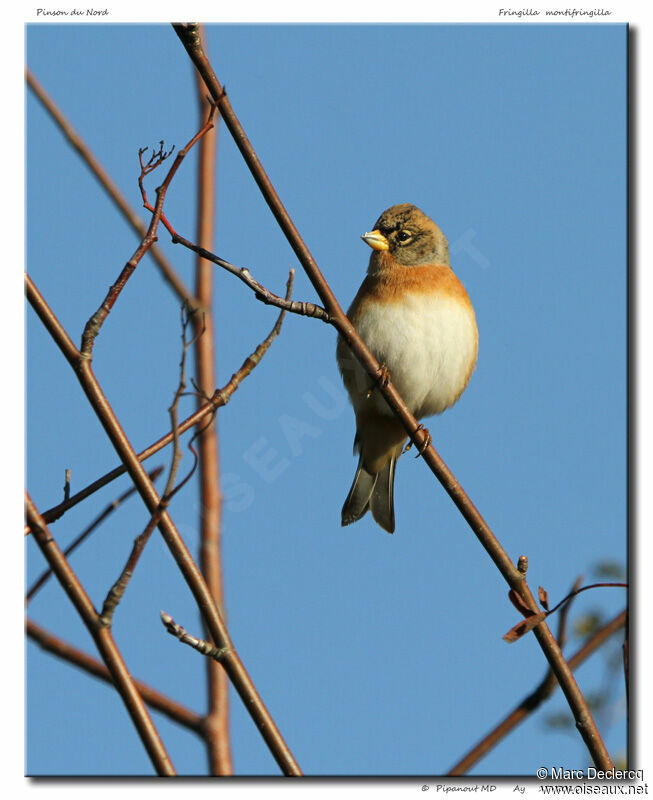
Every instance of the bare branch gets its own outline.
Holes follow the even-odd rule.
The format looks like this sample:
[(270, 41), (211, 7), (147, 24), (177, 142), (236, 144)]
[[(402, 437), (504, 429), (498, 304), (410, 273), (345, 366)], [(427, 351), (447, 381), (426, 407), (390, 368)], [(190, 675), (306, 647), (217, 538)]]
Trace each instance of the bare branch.
[(219, 662), (223, 661), (230, 651), (228, 646), (219, 648), (207, 641), (195, 637), (188, 633), (183, 627), (179, 625), (165, 612), (160, 612), (161, 619), (168, 632), (177, 638), (183, 643), (188, 645), (202, 654)]
[(248, 268), (236, 266), (205, 249), (174, 233), (172, 237), (173, 243), (180, 243), (203, 258), (216, 264), (237, 277), (254, 292), (256, 298), (267, 305), (273, 305), (294, 314), (315, 318), (327, 323), (331, 322), (331, 318), (326, 310), (320, 306), (310, 302), (298, 301), (291, 301), (274, 294), (253, 278)]
[[(199, 486), (200, 511), (199, 518), (200, 540), (199, 561), (201, 570), (217, 606), (224, 612), (224, 601), (221, 550), (222, 498), (220, 480), (218, 441), (215, 419), (199, 422), (195, 434), (198, 438)], [(233, 775), (229, 733), (229, 696), (227, 675), (215, 660), (206, 660), (208, 707), (204, 729), (210, 775)], [(197, 339), (195, 347), (196, 376), (198, 389), (197, 408), (201, 408), (203, 400), (211, 395), (216, 385), (215, 365), (216, 351), (216, 334), (212, 312), (214, 267), (198, 255), (195, 265), (195, 293), (205, 310), (203, 321), (205, 327), (204, 334)], [(216, 195), (216, 156), (218, 125), (200, 140), (197, 177), (197, 218), (196, 237), (199, 244), (207, 248), (213, 248)], [(200, 119), (204, 118), (211, 104), (207, 89), (198, 73), (194, 70)], [(206, 637), (211, 637), (205, 624)], [(201, 26), (200, 34), (204, 39), (204, 31)]]
[(600, 588), (616, 587), (621, 588), (628, 588), (628, 584), (624, 582), (599, 582), (591, 584), (578, 588), (576, 588), (571, 591), (551, 609), (547, 611), (547, 615), (552, 614), (560, 608), (563, 604), (567, 603), (570, 599), (583, 592), (591, 589)]
[(572, 586), (570, 596), (564, 604), (560, 612), (558, 620), (558, 626), (556, 639), (561, 650), (563, 650), (566, 643), (567, 622), (572, 603), (575, 596), (574, 592), (582, 585), (583, 576), (579, 575)]
[(164, 509), (164, 507), (160, 505), (151, 516), (145, 528), (135, 539), (126, 562), (118, 578), (110, 588), (103, 603), (100, 619), (103, 625), (108, 628), (112, 627), (113, 617), (116, 609), (122, 599), (142, 553), (152, 533), (157, 526)]
[(70, 492), (71, 484), (70, 486), (71, 478), (71, 473), (70, 469), (65, 469), (65, 474), (64, 495), (64, 502), (68, 501), (70, 497)]

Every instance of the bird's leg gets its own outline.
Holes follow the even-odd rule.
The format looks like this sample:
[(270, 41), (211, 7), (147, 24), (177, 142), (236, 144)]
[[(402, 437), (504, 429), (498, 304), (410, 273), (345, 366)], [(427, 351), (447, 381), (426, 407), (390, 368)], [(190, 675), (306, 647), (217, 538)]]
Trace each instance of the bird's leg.
[[(424, 430), (426, 437), (424, 443), (420, 446), (417, 453), (416, 458), (422, 455), (426, 450), (432, 442), (432, 438), (430, 433), (428, 429), (424, 427), (424, 425), (420, 423), (415, 430), (413, 435), (420, 430)], [(410, 439), (408, 443), (402, 452), (402, 455), (409, 451), (413, 447), (413, 443)]]
[(377, 385), (384, 389), (387, 386), (390, 379), (390, 373), (387, 366), (385, 362), (382, 362), (380, 365), (379, 370), (377, 374), (377, 384), (373, 385), (367, 392), (367, 398), (371, 397), (372, 394)]

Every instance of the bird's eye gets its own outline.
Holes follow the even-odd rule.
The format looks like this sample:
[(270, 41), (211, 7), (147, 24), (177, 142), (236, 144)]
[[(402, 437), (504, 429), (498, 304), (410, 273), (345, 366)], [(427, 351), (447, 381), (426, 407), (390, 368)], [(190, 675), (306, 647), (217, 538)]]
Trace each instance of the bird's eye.
[(396, 238), (400, 242), (405, 242), (409, 239), (411, 238), (411, 234), (406, 231), (399, 231)]

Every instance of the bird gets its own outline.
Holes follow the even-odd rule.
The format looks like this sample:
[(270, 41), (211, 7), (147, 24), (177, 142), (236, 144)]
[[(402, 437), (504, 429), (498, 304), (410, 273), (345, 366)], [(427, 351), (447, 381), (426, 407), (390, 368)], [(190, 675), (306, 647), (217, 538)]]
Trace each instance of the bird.
[[(448, 240), (434, 221), (412, 203), (401, 203), (384, 210), (370, 231), (360, 236), (372, 249), (367, 273), (347, 313), (350, 322), (380, 364), (382, 380), (390, 379), (414, 416), (419, 420), (442, 412), (456, 403), (467, 386), (478, 360), (478, 330), (474, 310), (467, 292), (451, 268)], [(355, 477), (342, 509), (342, 527), (358, 521), (370, 510), (374, 520), (389, 534), (395, 531), (394, 494), (395, 467), (407, 440), (406, 431), (367, 372), (353, 355), (341, 334), (337, 341), (336, 360), (355, 413), (356, 427), (354, 450), (360, 456)]]

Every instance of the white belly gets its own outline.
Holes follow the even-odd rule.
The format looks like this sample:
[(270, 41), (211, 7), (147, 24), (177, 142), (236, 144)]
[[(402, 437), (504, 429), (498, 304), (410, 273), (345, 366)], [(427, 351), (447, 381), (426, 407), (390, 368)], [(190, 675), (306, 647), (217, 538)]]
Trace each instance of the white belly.
[[(387, 364), (391, 380), (416, 418), (439, 414), (454, 403), (464, 389), (476, 360), (477, 350), (477, 329), (473, 312), (456, 298), (447, 297), (425, 298), (419, 295), (407, 295), (400, 304), (379, 305), (369, 303), (356, 324), (358, 332), (379, 362)], [(380, 393), (374, 392), (369, 401), (373, 401), (381, 412), (393, 414)], [(366, 373), (356, 361), (356, 367), (359, 371), (358, 380), (366, 381)]]

